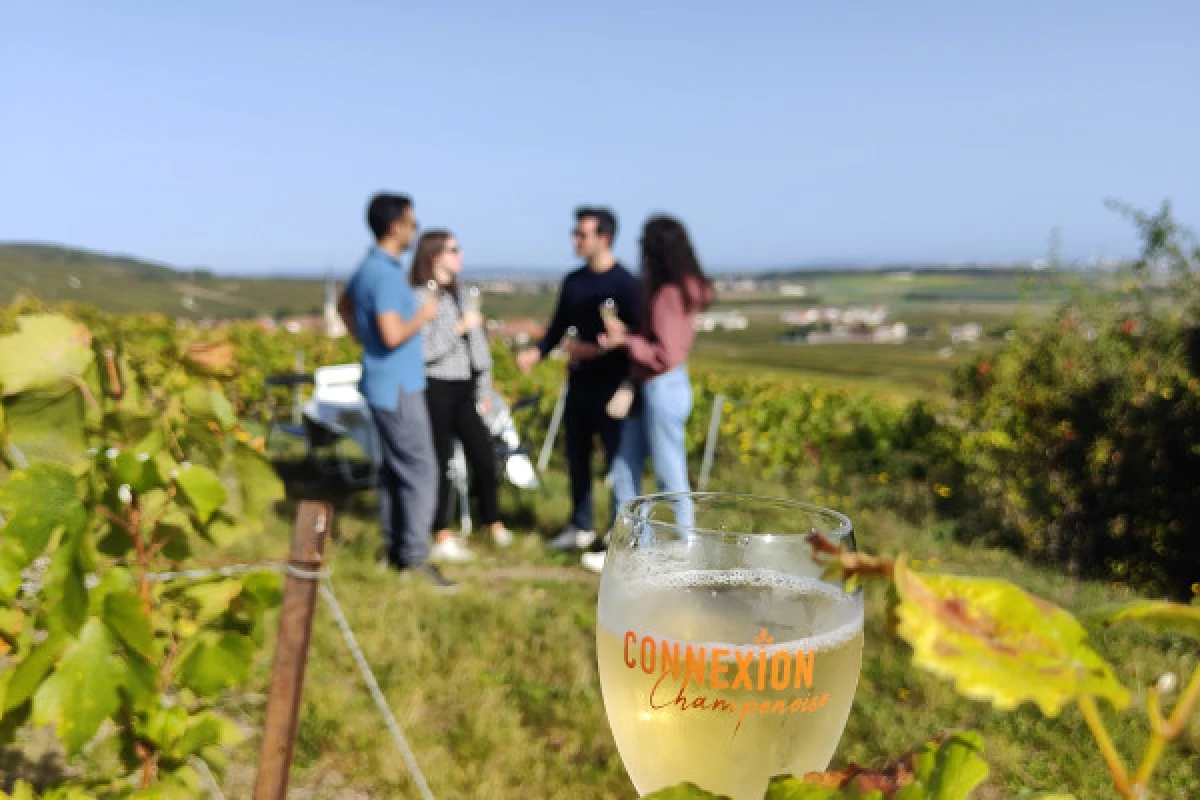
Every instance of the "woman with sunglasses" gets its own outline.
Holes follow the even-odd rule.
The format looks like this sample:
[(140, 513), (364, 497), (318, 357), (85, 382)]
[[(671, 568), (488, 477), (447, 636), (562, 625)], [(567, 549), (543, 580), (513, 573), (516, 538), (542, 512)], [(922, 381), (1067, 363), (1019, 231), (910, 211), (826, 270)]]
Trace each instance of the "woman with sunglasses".
[(491, 384), (491, 358), (481, 313), (469, 305), (467, 295), (458, 282), (464, 261), (457, 241), (448, 231), (434, 230), (421, 235), (412, 263), (410, 281), (415, 288), (432, 290), (438, 301), (438, 316), (423, 329), (427, 383), (426, 398), (440, 473), (435, 524), (437, 530), (430, 556), (431, 560), (455, 562), (471, 561), (475, 556), (450, 530), (450, 499), (452, 490), (447, 473), (455, 438), (461, 442), (472, 479), (472, 494), (477, 498), (482, 521), (489, 529), (494, 543), (502, 548), (510, 544), (513, 536), (499, 519), (495, 457), (491, 438), (480, 414), (489, 411)]

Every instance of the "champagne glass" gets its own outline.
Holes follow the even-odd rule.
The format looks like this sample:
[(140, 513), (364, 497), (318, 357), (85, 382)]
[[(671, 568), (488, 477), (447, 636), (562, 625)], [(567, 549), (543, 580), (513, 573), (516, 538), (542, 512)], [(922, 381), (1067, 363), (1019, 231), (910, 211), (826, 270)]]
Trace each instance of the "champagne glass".
[(469, 310), (481, 313), (483, 300), (482, 293), (478, 286), (469, 286), (467, 294), (466, 305)]
[(599, 311), (602, 319), (606, 323), (617, 318), (617, 305), (614, 299), (610, 297), (606, 299), (600, 307)]
[(574, 369), (576, 365), (570, 358), (569, 352), (571, 345), (579, 339), (577, 327), (573, 326), (569, 326), (566, 331), (562, 341), (561, 347), (567, 355), (569, 369)]
[(418, 304), (422, 304), (429, 298), (436, 298), (441, 287), (436, 280), (431, 279), (426, 282), (423, 290), (418, 290)]
[(852, 523), (838, 512), (799, 502), (726, 493), (684, 493), (635, 497), (618, 512), (599, 589), (597, 636), (598, 666), (607, 717), (628, 775), (641, 795), (687, 782), (734, 800), (760, 800), (772, 775), (825, 771), (845, 727), (857, 685), (863, 648), (863, 602), (861, 592), (846, 593), (840, 583), (826, 582), (806, 534), (817, 532), (849, 550), (854, 548)]

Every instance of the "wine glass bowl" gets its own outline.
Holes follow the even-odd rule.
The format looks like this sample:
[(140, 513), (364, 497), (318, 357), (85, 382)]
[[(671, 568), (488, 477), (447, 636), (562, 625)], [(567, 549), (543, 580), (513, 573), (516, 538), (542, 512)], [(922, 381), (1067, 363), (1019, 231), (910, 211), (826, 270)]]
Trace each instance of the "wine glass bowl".
[(847, 593), (840, 584), (827, 582), (807, 534), (818, 532), (847, 550), (854, 547), (852, 523), (836, 511), (792, 501), (724, 493), (687, 493), (634, 498), (618, 512), (601, 581), (598, 605), (597, 646), (602, 693), (611, 729), (631, 780), (642, 795), (688, 781), (734, 800), (760, 800), (771, 776), (826, 770), (846, 723), (861, 667), (863, 636), (862, 592)]

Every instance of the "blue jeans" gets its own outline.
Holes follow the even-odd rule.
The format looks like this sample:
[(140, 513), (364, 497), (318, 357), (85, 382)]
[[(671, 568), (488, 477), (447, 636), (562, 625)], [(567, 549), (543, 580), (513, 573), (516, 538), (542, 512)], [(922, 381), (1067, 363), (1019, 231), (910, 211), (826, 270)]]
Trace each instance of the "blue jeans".
[[(680, 366), (650, 380), (641, 389), (641, 396), (625, 421), (612, 471), (613, 491), (618, 510), (641, 493), (641, 481), (646, 457), (650, 458), (659, 492), (690, 492), (684, 428), (694, 403), (687, 368)], [(676, 523), (685, 526), (693, 525), (693, 507), (689, 500), (676, 504)]]

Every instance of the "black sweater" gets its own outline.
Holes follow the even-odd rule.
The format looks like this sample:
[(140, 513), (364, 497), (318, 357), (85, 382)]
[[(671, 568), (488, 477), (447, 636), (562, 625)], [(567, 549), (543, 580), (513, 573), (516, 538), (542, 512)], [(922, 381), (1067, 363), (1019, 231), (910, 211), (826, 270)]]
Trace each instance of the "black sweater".
[[(553, 318), (539, 346), (543, 358), (558, 345), (569, 327), (575, 327), (580, 341), (594, 344), (604, 328), (599, 308), (610, 297), (616, 302), (618, 315), (631, 332), (637, 332), (643, 308), (641, 283), (618, 262), (606, 272), (598, 273), (585, 266), (572, 271), (563, 280)], [(613, 388), (628, 376), (629, 362), (625, 348), (617, 348), (596, 358), (583, 361), (570, 370), (569, 381)]]

